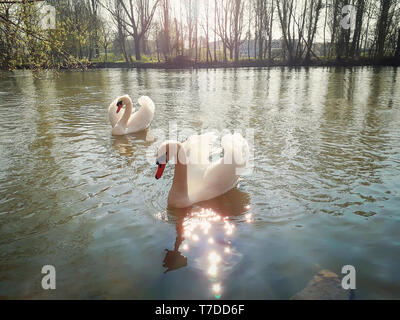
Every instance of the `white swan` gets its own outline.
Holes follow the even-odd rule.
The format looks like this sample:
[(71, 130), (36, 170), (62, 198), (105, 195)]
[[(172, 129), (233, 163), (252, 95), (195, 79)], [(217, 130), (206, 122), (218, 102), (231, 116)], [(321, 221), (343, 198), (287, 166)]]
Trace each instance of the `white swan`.
[[(168, 206), (178, 208), (184, 208), (201, 201), (209, 200), (225, 193), (236, 186), (238, 181), (240, 170), (246, 166), (248, 159), (248, 143), (239, 133), (225, 135), (221, 141), (222, 148), (213, 150), (211, 144), (215, 138), (214, 134), (207, 133), (202, 135), (195, 135), (190, 137), (183, 143), (175, 141), (164, 141), (158, 150), (156, 163), (158, 167), (156, 175), (156, 179), (160, 179), (168, 161), (174, 158), (175, 168), (173, 182), (168, 198)], [(209, 158), (220, 154), (223, 147), (224, 153), (223, 158), (219, 157), (217, 161), (210, 163)]]
[[(112, 127), (112, 135), (123, 135), (136, 132), (141, 131), (147, 128), (151, 123), (154, 116), (154, 112), (155, 108), (154, 103), (148, 96), (143, 96), (138, 99), (138, 102), (141, 106), (137, 112), (133, 109), (132, 101), (128, 94), (123, 96), (119, 97), (112, 102), (109, 107), (109, 117)], [(123, 113), (119, 112), (124, 105), (126, 107)]]

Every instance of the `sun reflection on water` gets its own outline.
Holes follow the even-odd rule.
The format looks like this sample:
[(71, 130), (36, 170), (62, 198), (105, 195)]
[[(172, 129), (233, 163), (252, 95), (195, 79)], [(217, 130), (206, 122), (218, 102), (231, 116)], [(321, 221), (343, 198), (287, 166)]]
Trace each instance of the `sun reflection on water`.
[[(223, 290), (221, 282), (221, 272), (226, 261), (232, 252), (230, 237), (234, 234), (236, 227), (230, 217), (223, 217), (212, 209), (208, 208), (202, 208), (191, 213), (185, 217), (182, 224), (184, 237), (182, 248), (186, 251), (198, 245), (204, 246), (207, 245), (206, 250), (207, 259), (205, 259), (207, 267), (206, 268), (207, 274), (211, 283), (211, 292), (216, 298), (220, 298)], [(250, 223), (253, 220), (246, 214), (245, 216), (246, 222)], [(221, 236), (221, 230), (223, 230), (223, 236)], [(246, 206), (248, 210), (250, 206)]]
[[(216, 298), (221, 298), (222, 288), (221, 284), (218, 280), (222, 263), (223, 263), (223, 256), (230, 253), (229, 243), (224, 239), (218, 239), (218, 243), (214, 237), (214, 235), (218, 229), (222, 226), (226, 236), (230, 236), (233, 234), (235, 227), (228, 217), (222, 217), (212, 209), (201, 208), (201, 209), (190, 213), (183, 221), (183, 233), (185, 237), (182, 248), (185, 247), (187, 252), (189, 247), (189, 242), (200, 242), (204, 246), (206, 243), (208, 246), (205, 252), (208, 252), (207, 262), (207, 274), (212, 284), (210, 289)], [(191, 248), (194, 244), (190, 244)]]
[[(176, 227), (177, 234), (174, 250), (167, 250), (167, 254), (164, 260), (164, 266), (168, 268), (166, 272), (178, 269), (187, 265), (187, 261), (189, 258), (192, 267), (201, 269), (207, 277), (210, 284), (210, 292), (215, 298), (219, 299), (223, 294), (224, 288), (223, 284), (226, 280), (235, 264), (240, 260), (242, 255), (232, 243), (232, 239), (237, 228), (237, 222), (242, 221), (248, 223), (253, 223), (253, 215), (247, 211), (250, 210), (249, 199), (248, 194), (234, 189), (229, 196), (222, 197), (213, 203), (207, 203), (208, 207), (193, 207), (184, 212), (174, 212), (177, 218)], [(182, 255), (179, 249), (183, 251), (188, 258)], [(238, 215), (244, 218), (237, 219)]]

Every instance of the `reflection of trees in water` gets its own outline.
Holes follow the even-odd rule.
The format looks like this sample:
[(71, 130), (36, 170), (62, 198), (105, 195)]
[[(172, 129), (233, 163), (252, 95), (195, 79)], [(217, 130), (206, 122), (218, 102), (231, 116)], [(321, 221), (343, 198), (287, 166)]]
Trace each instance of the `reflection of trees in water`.
[(199, 112), (201, 107), (200, 90), (199, 78), (206, 73), (206, 74), (210, 71), (208, 70), (202, 72), (196, 69), (189, 71), (190, 75), (188, 78), (188, 83), (187, 92), (190, 92), (190, 97), (188, 102), (190, 106), (190, 115), (187, 116), (190, 118), (195, 118), (194, 113), (195, 111)]
[[(140, 88), (147, 89), (151, 88), (151, 81), (149, 75), (150, 70), (146, 69), (138, 69), (137, 72), (136, 79), (137, 83), (137, 87)], [(144, 95), (142, 94), (141, 94), (139, 95)]]
[(282, 111), (283, 107), (283, 103), (282, 103), (284, 95), (287, 94), (287, 79), (289, 78), (288, 73), (290, 73), (290, 69), (285, 67), (281, 67), (280, 70), (280, 85), (278, 94), (279, 98), (278, 103), (278, 110), (279, 112)]
[[(331, 124), (344, 127), (345, 130), (350, 126), (354, 125), (354, 94), (357, 74), (353, 69), (348, 70), (341, 68), (335, 68), (330, 71), (326, 84), (327, 88), (325, 100), (323, 117), (327, 124)], [(330, 126), (323, 125), (320, 129), (329, 129)]]
[[(49, 230), (54, 224), (62, 222), (66, 217), (59, 214), (64, 206), (58, 200), (58, 191), (63, 178), (60, 164), (55, 157), (55, 150), (58, 146), (55, 142), (55, 133), (57, 109), (52, 104), (56, 99), (55, 93), (48, 80), (35, 79), (30, 72), (25, 74), (16, 81), (17, 87), (12, 90), (20, 90), (23, 94), (19, 103), (20, 117), (15, 118), (15, 123), (20, 131), (16, 140), (10, 150), (11, 169), (8, 173), (7, 181), (14, 181), (7, 188), (7, 193), (13, 195), (14, 200), (8, 204), (7, 212), (11, 213), (18, 212), (18, 218), (28, 218), (17, 222), (12, 230), (14, 239), (18, 239), (27, 235)], [(16, 215), (8, 215), (15, 219)]]
[(355, 125), (354, 120), (354, 106), (353, 95), (355, 82), (354, 78), (355, 76), (354, 72), (345, 71), (341, 68), (336, 68), (329, 73), (326, 85), (327, 87), (323, 113), (322, 111), (319, 126), (320, 139), (323, 146), (322, 151), (317, 158), (321, 161), (320, 168), (322, 171), (326, 166), (335, 165), (335, 162), (327, 161), (331, 158), (326, 157), (328, 151), (328, 155), (336, 156), (340, 154), (344, 157), (351, 157), (352, 154), (347, 153), (340, 147), (349, 143), (349, 138), (347, 131)]
[[(236, 225), (235, 221), (241, 218), (245, 221), (251, 223), (253, 220), (252, 214), (248, 212), (250, 208), (249, 203), (250, 199), (248, 194), (235, 188), (223, 195), (211, 200), (202, 202), (195, 206), (183, 209), (171, 209), (169, 213), (173, 214), (176, 220), (176, 237), (173, 250), (166, 249), (166, 253), (162, 266), (166, 268), (165, 272), (173, 271), (186, 266), (191, 263), (196, 267), (200, 268), (209, 278), (213, 294), (218, 298), (221, 296), (222, 289), (222, 281), (226, 272), (231, 266), (233, 256), (240, 255), (232, 244), (231, 239), (235, 231)], [(182, 253), (191, 256), (191, 261)]]
[[(247, 120), (248, 114), (247, 112), (242, 112), (247, 110), (248, 106), (246, 102), (244, 102), (244, 105), (239, 105), (241, 98), (246, 97), (250, 92), (250, 88), (246, 87), (246, 80), (240, 79), (239, 75), (241, 72), (234, 68), (229, 74), (228, 81), (232, 88), (229, 91), (229, 95), (232, 95), (232, 99), (230, 105), (226, 109), (225, 118), (228, 123), (228, 127), (235, 128), (233, 129), (239, 128), (243, 122)], [(245, 89), (246, 94), (243, 93)]]
[(395, 90), (397, 83), (397, 69), (399, 68), (393, 68), (392, 79), (391, 87), (390, 94), (391, 92), (389, 99), (388, 108), (392, 108), (393, 106), (393, 100), (395, 97)]
[(28, 155), (23, 156), (24, 162), (19, 161), (19, 165), (16, 171), (21, 173), (24, 177), (24, 182), (20, 181), (18, 188), (21, 193), (21, 197), (26, 211), (37, 213), (45, 209), (49, 201), (54, 201), (56, 197), (54, 183), (57, 179), (60, 168), (55, 159), (53, 154), (55, 133), (53, 132), (55, 126), (54, 115), (55, 111), (48, 102), (55, 100), (54, 92), (49, 86), (47, 80), (40, 80), (32, 78), (30, 85), (24, 84), (25, 88), (30, 91), (33, 98), (24, 106), (23, 111), (27, 114), (32, 114), (29, 120), (30, 126), (29, 131), (33, 138), (30, 144), (28, 144)]
[[(363, 147), (363, 156), (368, 159), (364, 162), (364, 166), (358, 170), (365, 174), (368, 172), (370, 178), (375, 177), (374, 182), (381, 182), (378, 175), (376, 178), (377, 170), (385, 166), (381, 163), (387, 159), (387, 151), (390, 151), (391, 145), (388, 136), (388, 128), (389, 122), (387, 121), (382, 113), (382, 107), (380, 104), (381, 96), (385, 85), (383, 85), (385, 74), (382, 69), (373, 69), (373, 75), (370, 84), (370, 93), (368, 98), (364, 116), (364, 121), (363, 126), (360, 132), (360, 136), (359, 140)], [(375, 151), (379, 150), (379, 154)]]
[(261, 131), (261, 129), (266, 123), (266, 114), (269, 110), (270, 107), (266, 103), (268, 100), (270, 89), (271, 71), (269, 67), (267, 70), (261, 69), (254, 70), (253, 96), (251, 100), (247, 109), (249, 117), (248, 120), (248, 127), (256, 130), (254, 137), (254, 143), (255, 151), (263, 152), (267, 149), (265, 145), (266, 141), (266, 135), (260, 134), (256, 131)]
[[(378, 170), (384, 167), (382, 163), (386, 158), (385, 154), (388, 149), (386, 123), (380, 115), (379, 98), (382, 93), (382, 72), (378, 69), (373, 69), (369, 89), (365, 84), (365, 78), (352, 70), (347, 70), (344, 76), (342, 69), (330, 73), (327, 85), (328, 87), (324, 111), (321, 117), (319, 125), (320, 139), (320, 146), (313, 162), (315, 172), (322, 178), (327, 188), (335, 187), (338, 192), (346, 192), (347, 196), (343, 200), (343, 195), (337, 194), (337, 199), (330, 199), (331, 202), (336, 204), (335, 212), (351, 207), (363, 209), (376, 199), (370, 196), (367, 190), (366, 195), (354, 190), (361, 185), (367, 186), (371, 183), (381, 183), (381, 176)], [(365, 106), (360, 104), (361, 98), (355, 94), (368, 97)], [(354, 212), (363, 215), (362, 209)]]

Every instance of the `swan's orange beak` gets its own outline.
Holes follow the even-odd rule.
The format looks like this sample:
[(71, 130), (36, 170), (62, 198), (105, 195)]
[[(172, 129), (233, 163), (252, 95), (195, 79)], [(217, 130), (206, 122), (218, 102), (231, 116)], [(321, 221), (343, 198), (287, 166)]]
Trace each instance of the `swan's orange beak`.
[(156, 163), (158, 166), (158, 168), (155, 177), (156, 179), (160, 179), (166, 166), (166, 164), (168, 161), (167, 157), (167, 153), (163, 154), (165, 155), (162, 155), (156, 159)]
[(117, 109), (116, 113), (119, 113), (120, 111), (123, 106), (122, 100), (121, 102), (120, 100), (117, 104)]
[(155, 176), (156, 179), (160, 179), (166, 166), (166, 164), (158, 164), (158, 168)]

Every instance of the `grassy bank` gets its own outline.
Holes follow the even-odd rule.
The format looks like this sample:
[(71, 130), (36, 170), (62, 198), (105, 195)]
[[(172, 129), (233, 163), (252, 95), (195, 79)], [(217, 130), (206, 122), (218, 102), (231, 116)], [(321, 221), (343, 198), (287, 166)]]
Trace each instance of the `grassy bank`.
[[(109, 61), (105, 62), (99, 61), (89, 61), (87, 60), (73, 66), (65, 66), (61, 65), (59, 69), (83, 69), (122, 68), (157, 69), (192, 69), (215, 68), (238, 68), (261, 67), (346, 67), (369, 66), (400, 66), (400, 60), (392, 57), (379, 60), (374, 60), (363, 58), (354, 60), (346, 59), (336, 60), (338, 59), (314, 59), (309, 62), (302, 61), (295, 63), (291, 63), (281, 60), (275, 60), (271, 62), (267, 61), (252, 60), (244, 59), (237, 62), (231, 61), (212, 61), (212, 62), (175, 59), (168, 61), (162, 61), (158, 62), (150, 61), (136, 61), (129, 63), (122, 61)], [(32, 68), (30, 65), (19, 65), (16, 69), (49, 69), (45, 66)]]
[(235, 68), (258, 67), (282, 67), (286, 66), (295, 67), (336, 67), (375, 66), (400, 66), (400, 59), (390, 58), (377, 61), (367, 59), (353, 60), (313, 60), (309, 62), (288, 63), (287, 61), (273, 61), (273, 62), (253, 60), (241, 60), (238, 62), (228, 61), (230, 62), (212, 62), (178, 61), (156, 62), (135, 62), (131, 63), (123, 62), (95, 62), (87, 64), (88, 69), (107, 68), (124, 68), (175, 69), (183, 69), (220, 68)]

